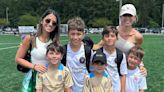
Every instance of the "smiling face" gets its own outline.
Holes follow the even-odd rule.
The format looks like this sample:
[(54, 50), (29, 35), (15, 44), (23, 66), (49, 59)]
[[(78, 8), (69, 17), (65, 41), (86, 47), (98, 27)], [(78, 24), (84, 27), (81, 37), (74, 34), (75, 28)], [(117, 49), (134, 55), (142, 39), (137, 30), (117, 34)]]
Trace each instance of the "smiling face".
[(49, 14), (45, 17), (44, 18), (41, 22), (43, 30), (44, 31), (49, 33), (52, 32), (55, 28), (57, 24), (57, 20), (56, 16), (53, 16), (55, 15), (51, 13)]
[(133, 47), (129, 50), (127, 58), (128, 66), (129, 69), (135, 69), (141, 62), (144, 56), (144, 50), (139, 46), (135, 46)]
[(48, 59), (50, 63), (55, 65), (59, 63), (60, 62), (62, 58), (62, 54), (60, 52), (54, 51), (49, 50), (47, 54), (47, 59)]
[(104, 45), (107, 47), (111, 47), (115, 46), (115, 45), (117, 38), (116, 34), (112, 32), (108, 32), (110, 33), (104, 35), (103, 37)]
[(79, 17), (74, 17), (76, 18), (69, 19), (67, 23), (68, 25), (68, 34), (70, 42), (71, 45), (76, 46), (81, 46), (81, 43), (84, 37), (85, 32), (84, 34), (84, 32), (85, 24), (83, 20)]
[(83, 31), (79, 31), (76, 29), (70, 29), (68, 33), (69, 38), (71, 45), (78, 46), (80, 46), (82, 41), (84, 37), (84, 33), (85, 34)]
[(127, 62), (128, 60), (128, 68), (133, 69), (135, 69), (141, 62), (140, 58), (135, 55), (132, 53), (129, 54), (127, 60), (128, 58)]
[(104, 47), (107, 48), (111, 47), (115, 47), (115, 45), (117, 38), (118, 31), (115, 26), (108, 26), (104, 27), (104, 29), (102, 33), (102, 39), (104, 43)]
[(127, 26), (132, 26), (135, 21), (136, 21), (136, 17), (131, 15), (132, 14), (125, 14), (120, 17), (121, 21), (121, 25), (125, 26), (129, 27)]

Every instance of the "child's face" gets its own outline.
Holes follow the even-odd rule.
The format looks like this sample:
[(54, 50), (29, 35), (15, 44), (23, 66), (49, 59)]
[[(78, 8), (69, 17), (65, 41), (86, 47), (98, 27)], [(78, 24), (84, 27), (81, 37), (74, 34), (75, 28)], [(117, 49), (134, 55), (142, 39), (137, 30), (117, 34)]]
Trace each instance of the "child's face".
[(141, 62), (141, 60), (136, 56), (131, 53), (128, 55), (128, 67), (132, 68), (136, 68)]
[(100, 73), (104, 72), (105, 68), (106, 68), (107, 64), (103, 64), (103, 65), (95, 63), (93, 63), (94, 71), (98, 73)]
[(107, 33), (109, 34), (105, 34), (103, 38), (104, 44), (105, 45), (108, 47), (115, 46), (115, 41), (116, 43), (117, 38), (116, 34), (112, 32)]
[(74, 30), (70, 29), (68, 33), (69, 39), (72, 45), (76, 45), (76, 46), (81, 44), (82, 41), (84, 37), (84, 32), (80, 31), (79, 31), (75, 29)]
[(62, 54), (56, 51), (48, 51), (47, 56), (47, 58), (51, 64), (58, 64), (60, 62), (62, 58)]

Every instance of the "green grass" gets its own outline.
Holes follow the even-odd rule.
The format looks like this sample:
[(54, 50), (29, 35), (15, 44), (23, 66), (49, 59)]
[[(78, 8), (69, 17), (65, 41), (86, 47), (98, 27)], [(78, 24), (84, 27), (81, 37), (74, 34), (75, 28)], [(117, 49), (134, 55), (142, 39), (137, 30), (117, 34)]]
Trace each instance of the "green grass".
[[(164, 92), (163, 88), (162, 88), (164, 85), (164, 49), (164, 35), (144, 35), (144, 42), (142, 46), (144, 49), (146, 53), (145, 54), (144, 61), (145, 67), (146, 67), (148, 71), (147, 82), (148, 86), (148, 90), (145, 92)], [(13, 48), (1, 50), (1, 48), (3, 48), (18, 45), (20, 42), (21, 41), (19, 36), (9, 36), (5, 35), (5, 36), (0, 35), (0, 74), (0, 92), (20, 92), (21, 90), (22, 78), (23, 80), (24, 74), (22, 73), (17, 71), (16, 68), (15, 60), (14, 59), (17, 48)], [(101, 36), (97, 35), (89, 35), (94, 42), (97, 43), (101, 38)], [(64, 44), (68, 41), (62, 41), (63, 40), (67, 40), (67, 37), (60, 37), (62, 45), (63, 44)], [(1, 44), (3, 43), (17, 43), (15, 44)]]
[(155, 36), (151, 35), (153, 36), (149, 35), (151, 36), (144, 36), (144, 42), (142, 46), (144, 49), (146, 53), (145, 52), (144, 63), (145, 65), (148, 70), (147, 82), (148, 84), (148, 91), (146, 92), (164, 92), (163, 88), (162, 88), (164, 85), (164, 70), (163, 72), (164, 68), (164, 35)]

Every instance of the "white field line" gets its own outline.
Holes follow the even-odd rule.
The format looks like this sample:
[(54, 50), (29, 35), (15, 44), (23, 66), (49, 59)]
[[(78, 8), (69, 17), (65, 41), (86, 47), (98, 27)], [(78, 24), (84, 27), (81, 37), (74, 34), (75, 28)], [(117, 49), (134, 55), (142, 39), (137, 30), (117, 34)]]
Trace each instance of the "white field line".
[(9, 44), (21, 44), (19, 43), (0, 43), (0, 45)]
[[(9, 49), (19, 47), (19, 45), (17, 46), (13, 46), (2, 48), (0, 48), (0, 50)], [(5, 44), (21, 44), (19, 43), (2, 43)], [(69, 40), (61, 40), (61, 42), (67, 41)], [(1, 42), (0, 44), (1, 46)]]
[[(21, 44), (19, 43), (0, 43), (0, 45), (9, 44)], [(67, 41), (69, 40), (61, 40), (61, 42)]]
[(0, 48), (0, 50), (3, 50), (13, 48), (20, 47), (18, 45), (16, 46), (9, 46), (11, 47)]

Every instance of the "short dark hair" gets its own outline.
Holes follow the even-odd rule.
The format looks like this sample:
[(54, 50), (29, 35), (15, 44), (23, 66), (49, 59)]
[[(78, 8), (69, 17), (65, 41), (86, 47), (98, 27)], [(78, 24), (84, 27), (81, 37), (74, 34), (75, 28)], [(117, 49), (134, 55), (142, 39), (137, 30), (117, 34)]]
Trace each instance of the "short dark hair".
[(144, 50), (139, 46), (135, 46), (133, 47), (129, 50), (128, 55), (131, 54), (135, 55), (136, 56), (141, 60), (143, 59), (144, 55)]
[(85, 24), (83, 20), (81, 19), (83, 18), (78, 17), (74, 17), (76, 18), (69, 19), (67, 23), (68, 25), (68, 31), (71, 29), (76, 29), (76, 30), (84, 32)]
[(116, 27), (114, 26), (108, 26), (104, 27), (102, 34), (102, 37), (104, 37), (104, 35), (111, 33), (109, 32), (115, 33), (116, 37), (118, 35), (118, 31)]
[(63, 56), (64, 52), (64, 48), (60, 45), (56, 43), (50, 43), (47, 47), (46, 56), (49, 51), (53, 51), (61, 53)]

